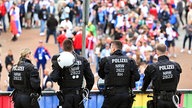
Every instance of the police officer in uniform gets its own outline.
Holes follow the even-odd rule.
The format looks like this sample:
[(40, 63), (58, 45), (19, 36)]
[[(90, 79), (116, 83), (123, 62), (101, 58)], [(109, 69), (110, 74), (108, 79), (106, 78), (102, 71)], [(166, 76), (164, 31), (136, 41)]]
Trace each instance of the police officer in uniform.
[[(87, 93), (91, 90), (94, 83), (94, 77), (90, 67), (90, 65), (86, 59), (85, 58), (74, 53), (73, 44), (71, 40), (70, 39), (66, 39), (63, 43), (63, 52), (57, 55), (54, 55), (52, 59), (52, 66), (53, 70), (51, 74), (50, 75), (50, 79), (51, 77), (52, 81), (57, 82), (60, 87), (60, 92), (57, 92), (57, 96), (59, 100), (59, 106), (62, 106), (62, 108), (84, 108), (83, 102), (83, 98), (82, 96), (84, 93), (85, 88), (87, 89), (86, 92)], [(83, 78), (85, 78), (86, 82), (86, 87), (84, 88), (82, 88), (84, 83), (83, 82)]]
[(10, 87), (15, 89), (13, 93), (12, 94), (12, 99), (14, 102), (14, 108), (39, 108), (39, 105), (37, 100), (40, 94), (41, 94), (41, 90), (40, 83), (39, 73), (37, 69), (31, 62), (31, 57), (32, 57), (30, 49), (26, 48), (21, 51), (21, 55), (18, 64), (14, 65), (13, 66), (9, 75), (9, 79)]
[(180, 72), (181, 74), (182, 70), (179, 64), (175, 62), (169, 60), (169, 59), (166, 55), (167, 48), (165, 44), (158, 44), (156, 47), (156, 52), (158, 56), (158, 62), (148, 65), (144, 72), (145, 74), (143, 85), (141, 90), (144, 92), (145, 92), (147, 88), (151, 81), (152, 81), (153, 95), (154, 93), (153, 101), (149, 101), (148, 104), (148, 108), (176, 108), (176, 105), (174, 104), (174, 100), (177, 104), (178, 100), (179, 99), (176, 99), (177, 96), (175, 95), (177, 90), (177, 86), (179, 82), (180, 76)]
[(111, 56), (103, 58), (101, 60), (99, 64), (99, 69), (98, 73), (100, 77), (101, 78), (105, 80), (105, 88), (103, 93), (105, 98), (103, 103), (102, 108), (130, 108), (132, 107), (133, 99), (132, 92), (132, 88), (134, 88), (135, 81), (138, 81), (140, 77), (137, 66), (134, 60), (127, 57), (122, 54), (122, 44), (120, 41), (116, 40), (111, 42)]

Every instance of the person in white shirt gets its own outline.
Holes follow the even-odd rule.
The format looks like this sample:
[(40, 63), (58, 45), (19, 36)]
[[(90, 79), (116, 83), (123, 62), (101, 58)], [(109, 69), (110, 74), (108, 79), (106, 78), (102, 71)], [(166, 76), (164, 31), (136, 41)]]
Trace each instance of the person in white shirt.
[[(7, 13), (9, 13), (11, 9), (11, 8), (13, 5), (13, 0), (7, 0), (6, 2), (5, 0), (5, 5)], [(6, 14), (8, 15), (8, 19), (10, 23), (10, 14)]]
[(146, 55), (149, 50), (151, 52), (152, 51), (152, 47), (151, 46), (146, 43), (148, 42), (143, 42), (141, 47), (140, 48), (140, 53), (143, 60), (146, 60), (147, 56), (146, 58), (147, 55)]
[(142, 6), (141, 4), (139, 8), (141, 9), (141, 12), (145, 19), (146, 17), (147, 19), (148, 15), (149, 9), (146, 1), (145, 0), (142, 4)]
[(67, 5), (67, 2), (65, 0), (62, 4), (64, 5), (60, 6), (60, 10), (58, 10), (59, 12), (59, 22), (61, 22), (67, 18), (69, 18), (69, 15), (70, 9)]
[(137, 3), (138, 0), (129, 0), (130, 4), (134, 7), (136, 7)]
[[(172, 26), (169, 22), (165, 25), (167, 26), (166, 30), (167, 38), (167, 43), (168, 51), (169, 55), (167, 56), (171, 56), (173, 54), (174, 57), (176, 57), (175, 48), (175, 32), (173, 30)], [(172, 51), (171, 53), (170, 48), (172, 45)]]
[(42, 0), (39, 1), (40, 7), (41, 8), (43, 8), (43, 4), (44, 6), (45, 4), (47, 9), (50, 5), (50, 2), (48, 0), (44, 0), (40, 1)]
[(160, 42), (158, 43), (165, 44), (166, 40), (167, 40), (163, 33), (160, 33), (159, 37), (156, 39)]
[(72, 38), (72, 33), (73, 25), (71, 21), (70, 22), (69, 17), (66, 18), (66, 19), (62, 21), (60, 25), (64, 27), (65, 30), (66, 28), (66, 35), (68, 38)]
[(53, 0), (50, 0), (50, 4), (47, 9), (48, 9), (48, 10), (49, 16), (50, 14), (55, 15), (56, 7), (55, 9), (55, 4)]
[(113, 18), (113, 13), (115, 12), (115, 8), (113, 7), (111, 3), (108, 4), (107, 12), (109, 13), (108, 17), (108, 21), (111, 22)]
[(100, 58), (102, 58), (110, 56), (110, 46), (111, 45), (107, 44), (105, 45), (105, 49), (102, 49), (100, 56)]

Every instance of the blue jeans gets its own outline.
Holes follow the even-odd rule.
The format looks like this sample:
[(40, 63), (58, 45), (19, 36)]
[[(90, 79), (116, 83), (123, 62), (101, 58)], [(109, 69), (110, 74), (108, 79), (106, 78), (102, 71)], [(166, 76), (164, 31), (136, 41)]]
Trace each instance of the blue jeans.
[(82, 49), (75, 49), (75, 52), (79, 55), (80, 55), (82, 51), (80, 50)]
[(60, 46), (60, 44), (58, 44), (59, 52), (59, 53), (63, 52), (63, 50)]
[(81, 21), (81, 17), (77, 16), (76, 16), (75, 20), (76, 26), (80, 26), (81, 24), (80, 19)]
[(6, 25), (5, 20), (5, 16), (3, 16), (2, 19), (3, 27), (5, 33), (6, 31)]
[(44, 33), (46, 22), (46, 20), (41, 20), (40, 33)]
[(56, 38), (57, 34), (56, 36), (56, 30), (51, 30), (47, 29), (47, 30), (46, 43), (48, 43), (49, 37), (52, 33), (54, 36), (55, 44), (57, 44), (57, 39)]

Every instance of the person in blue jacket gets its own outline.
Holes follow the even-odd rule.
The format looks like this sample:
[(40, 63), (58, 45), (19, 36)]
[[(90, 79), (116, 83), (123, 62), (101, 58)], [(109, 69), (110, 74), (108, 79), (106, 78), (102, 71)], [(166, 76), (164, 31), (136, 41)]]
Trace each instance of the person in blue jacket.
[(40, 67), (41, 64), (42, 66), (43, 71), (44, 73), (46, 62), (47, 64), (47, 59), (48, 61), (51, 57), (48, 51), (43, 45), (43, 41), (41, 39), (39, 42), (39, 45), (36, 50), (34, 56), (35, 59), (37, 64), (37, 69), (41, 68)]

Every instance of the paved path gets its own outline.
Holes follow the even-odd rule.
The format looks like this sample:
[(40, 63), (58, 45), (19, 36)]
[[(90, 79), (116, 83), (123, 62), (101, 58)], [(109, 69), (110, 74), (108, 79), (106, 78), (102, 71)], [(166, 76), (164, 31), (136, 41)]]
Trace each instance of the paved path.
[[(14, 42), (10, 41), (11, 39), (12, 38), (10, 33), (2, 33), (2, 35), (0, 37), (0, 42), (2, 45), (1, 49), (0, 47), (1, 54), (0, 59), (3, 63), (4, 68), (3, 69), (2, 75), (0, 83), (0, 88), (1, 90), (5, 90), (5, 85), (6, 85), (5, 81), (7, 78), (7, 72), (5, 69), (4, 63), (6, 54), (8, 49), (12, 49), (14, 56), (15, 61), (18, 62), (19, 55), (19, 51), (23, 48), (28, 47), (33, 51), (35, 51), (35, 50), (38, 45), (38, 41), (40, 40), (44, 40), (45, 42), (45, 36), (39, 36), (39, 29), (37, 29), (25, 30), (24, 28), (23, 32), (19, 38), (18, 41)], [(179, 88), (182, 89), (192, 89), (192, 83), (191, 85), (192, 79), (192, 55), (187, 54), (187, 52), (181, 53), (180, 54), (180, 49), (182, 45), (183, 37), (185, 33), (181, 29), (179, 30), (181, 35), (179, 38), (176, 42), (177, 49), (176, 47), (177, 54), (177, 58), (171, 58), (171, 59), (180, 63), (182, 67), (183, 71), (179, 85)], [(57, 53), (58, 53), (58, 46), (54, 44), (54, 41), (53, 36), (51, 36), (48, 44), (44, 44), (49, 50), (52, 56), (53, 55)], [(50, 71), (51, 71), (51, 65), (50, 61), (48, 61), (47, 66)], [(34, 59), (32, 62), (35, 63)], [(185, 45), (188, 46), (188, 43)], [(54, 87), (57, 89), (57, 86)], [(91, 66), (94, 67), (94, 66), (95, 65)]]

